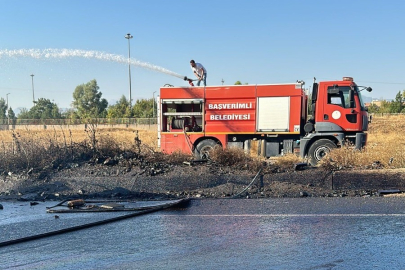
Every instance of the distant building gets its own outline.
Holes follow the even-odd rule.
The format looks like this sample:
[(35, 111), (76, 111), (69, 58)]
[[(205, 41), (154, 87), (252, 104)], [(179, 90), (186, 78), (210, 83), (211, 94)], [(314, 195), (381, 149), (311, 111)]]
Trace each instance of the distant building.
[(365, 107), (371, 107), (369, 106), (374, 105), (378, 107), (381, 107), (381, 102), (383, 101), (377, 100), (372, 100), (371, 102), (367, 102), (363, 105), (365, 105)]

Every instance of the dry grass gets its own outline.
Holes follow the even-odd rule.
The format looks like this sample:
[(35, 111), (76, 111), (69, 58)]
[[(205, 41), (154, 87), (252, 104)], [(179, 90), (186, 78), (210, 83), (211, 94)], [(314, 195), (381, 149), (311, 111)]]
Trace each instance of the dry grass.
[[(104, 128), (102, 129), (95, 129), (96, 135), (100, 140), (115, 141), (122, 149), (130, 148), (134, 141), (137, 132), (142, 143), (146, 144), (153, 149), (157, 149), (157, 132), (153, 131), (116, 128)], [(85, 142), (91, 140), (89, 136), (89, 129), (85, 130), (56, 128), (49, 130), (22, 130), (14, 131), (21, 138), (34, 138), (42, 141), (47, 140), (51, 140), (58, 143), (64, 143), (65, 141), (77, 143)], [(4, 131), (0, 131), (0, 140), (6, 144), (13, 143), (13, 131)]]
[(222, 147), (218, 146), (210, 153), (210, 159), (214, 162), (221, 165), (242, 169), (246, 169), (250, 170), (255, 171), (259, 170), (263, 163), (261, 159), (257, 157), (253, 157), (249, 154), (245, 153), (243, 149), (235, 148), (227, 148), (223, 149)]
[(90, 124), (86, 130), (68, 130), (64, 128), (48, 130), (27, 130), (1, 131), (0, 134), (1, 143), (0, 148), (0, 173), (5, 173), (26, 170), (39, 170), (62, 167), (68, 163), (80, 160), (88, 160), (99, 157), (114, 157), (114, 155), (128, 151), (139, 154), (150, 153), (154, 153), (157, 149), (157, 136), (156, 132), (146, 131), (140, 131), (128, 129), (98, 129)]
[(331, 158), (322, 160), (320, 165), (325, 167), (340, 168), (365, 168), (369, 169), (376, 168), (405, 168), (405, 143), (403, 134), (405, 130), (405, 116), (401, 115), (396, 115), (394, 116), (374, 117), (373, 121), (370, 125), (368, 133), (368, 139), (367, 146), (360, 151), (355, 151), (350, 147), (345, 147), (332, 151), (329, 156)]
[[(96, 156), (109, 156), (128, 151), (146, 156), (153, 162), (179, 163), (191, 159), (191, 156), (178, 152), (168, 155), (161, 153), (157, 146), (157, 131), (136, 130), (127, 128), (98, 129), (90, 125), (87, 130), (63, 129), (62, 127), (48, 130), (34, 130), (0, 131), (0, 172), (6, 172), (16, 170), (27, 170), (31, 168), (57, 167), (64, 163), (80, 159), (90, 159)], [(354, 151), (352, 147), (345, 147), (331, 151), (330, 155), (320, 162), (320, 166), (326, 169), (359, 168), (405, 168), (405, 142), (402, 135), (405, 130), (405, 116), (386, 116), (382, 117), (374, 117), (368, 132), (368, 145), (360, 151)], [(237, 168), (244, 168), (256, 170), (262, 165), (264, 160), (251, 154), (246, 154), (242, 149), (225, 149), (217, 148), (211, 154), (211, 159), (216, 163)], [(276, 159), (274, 163), (279, 168), (283, 170), (290, 170), (296, 163), (303, 162), (298, 156), (290, 154)]]
[(275, 159), (275, 164), (279, 169), (281, 171), (289, 171), (294, 169), (295, 164), (299, 163), (304, 162), (298, 155), (294, 154), (288, 154), (286, 155), (285, 155)]

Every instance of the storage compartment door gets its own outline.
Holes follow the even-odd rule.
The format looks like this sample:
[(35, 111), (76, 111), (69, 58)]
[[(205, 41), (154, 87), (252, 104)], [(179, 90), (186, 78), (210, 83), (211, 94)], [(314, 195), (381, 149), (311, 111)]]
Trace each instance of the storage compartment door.
[(289, 132), (290, 108), (290, 97), (259, 97), (257, 104), (257, 132)]

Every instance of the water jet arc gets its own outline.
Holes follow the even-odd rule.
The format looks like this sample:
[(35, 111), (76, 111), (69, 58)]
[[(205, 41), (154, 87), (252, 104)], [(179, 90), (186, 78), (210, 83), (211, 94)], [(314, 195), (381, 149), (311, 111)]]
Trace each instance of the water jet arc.
[[(3, 57), (30, 57), (36, 59), (62, 59), (78, 57), (84, 58), (101, 60), (106, 61), (110, 61), (119, 63), (128, 64), (128, 58), (121, 55), (112, 54), (104, 52), (91, 50), (67, 49), (15, 49), (13, 50), (5, 49), (0, 51), (0, 59)], [(162, 67), (145, 62), (140, 61), (135, 59), (131, 59), (129, 64), (136, 66), (158, 72), (166, 74), (172, 76), (183, 79), (184, 76), (181, 75)]]

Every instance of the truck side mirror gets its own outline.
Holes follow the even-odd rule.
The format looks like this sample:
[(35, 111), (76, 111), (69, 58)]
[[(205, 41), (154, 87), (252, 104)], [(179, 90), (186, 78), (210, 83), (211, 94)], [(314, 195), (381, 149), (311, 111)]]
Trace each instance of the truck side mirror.
[(351, 108), (355, 108), (354, 95), (354, 90), (352, 89), (350, 90), (349, 91), (349, 107)]

